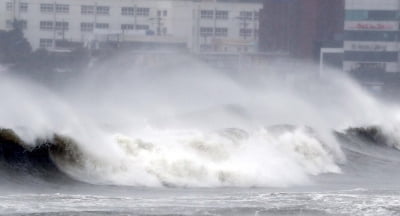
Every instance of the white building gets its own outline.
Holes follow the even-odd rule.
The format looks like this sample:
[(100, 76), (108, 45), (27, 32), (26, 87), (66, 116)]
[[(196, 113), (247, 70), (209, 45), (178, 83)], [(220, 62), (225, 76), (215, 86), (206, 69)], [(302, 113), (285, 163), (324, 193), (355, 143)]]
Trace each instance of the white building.
[(25, 35), (34, 49), (42, 48), (57, 49), (66, 41), (88, 45), (100, 44), (97, 42), (111, 41), (139, 43), (183, 44), (186, 48), (193, 52), (211, 51), (216, 52), (249, 52), (256, 51), (259, 25), (258, 14), (263, 5), (255, 1), (215, 0), (56, 0), (0, 0), (0, 29), (11, 29), (13, 20), (18, 20), (22, 22)]
[(400, 0), (346, 0), (345, 36), (344, 43), (344, 70), (373, 83), (383, 83), (384, 79), (400, 72), (399, 63), (399, 52), (400, 44), (399, 39), (400, 9)]

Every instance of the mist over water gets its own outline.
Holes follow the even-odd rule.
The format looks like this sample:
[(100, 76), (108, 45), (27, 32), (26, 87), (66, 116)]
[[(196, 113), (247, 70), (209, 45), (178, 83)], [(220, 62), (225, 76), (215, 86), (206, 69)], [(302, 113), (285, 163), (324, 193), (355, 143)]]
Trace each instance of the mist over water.
[(388, 146), (399, 148), (397, 108), (377, 100), (337, 70), (328, 70), (320, 77), (316, 74), (313, 66), (299, 63), (292, 65), (277, 63), (262, 67), (248, 67), (240, 75), (212, 68), (200, 62), (185, 56), (159, 56), (155, 64), (128, 54), (109, 61), (97, 63), (85, 72), (67, 80), (60, 80), (52, 87), (15, 75), (10, 71), (2, 71), (0, 83), (0, 127), (13, 130), (26, 144), (33, 146), (38, 145), (37, 139), (53, 139), (56, 134), (73, 140), (70, 148), (62, 154), (52, 152), (51, 158), (60, 170), (76, 180), (96, 184), (160, 187), (164, 186), (185, 187), (286, 187), (313, 184), (313, 177), (325, 174), (345, 175), (343, 168), (350, 163), (343, 144), (338, 141), (335, 132), (342, 132), (351, 127), (379, 126)]

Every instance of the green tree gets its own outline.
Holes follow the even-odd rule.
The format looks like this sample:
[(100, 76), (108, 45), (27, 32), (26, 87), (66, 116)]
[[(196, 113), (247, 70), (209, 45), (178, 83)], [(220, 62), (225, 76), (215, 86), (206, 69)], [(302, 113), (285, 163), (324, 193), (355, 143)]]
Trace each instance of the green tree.
[(24, 36), (23, 31), (23, 22), (16, 20), (14, 20), (13, 25), (13, 29), (9, 31), (0, 31), (0, 63), (7, 64), (15, 65), (23, 61), (26, 61), (30, 55), (32, 51), (32, 49), (29, 43)]

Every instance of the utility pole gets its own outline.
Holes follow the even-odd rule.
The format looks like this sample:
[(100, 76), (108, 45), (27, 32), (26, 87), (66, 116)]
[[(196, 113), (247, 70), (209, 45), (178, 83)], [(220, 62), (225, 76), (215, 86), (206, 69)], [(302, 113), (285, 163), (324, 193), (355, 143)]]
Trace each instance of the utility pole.
[(96, 28), (97, 20), (97, 2), (95, 2), (93, 10), (94, 18), (94, 30)]
[(163, 35), (162, 34), (163, 18), (161, 16), (161, 12), (162, 11), (158, 10), (158, 13), (156, 18), (150, 18), (150, 20), (155, 21), (157, 31), (157, 35), (159, 36)]
[[(215, 51), (217, 50), (216, 41), (216, 36), (217, 20), (217, 9), (218, 8), (214, 7), (214, 23), (213, 34), (212, 32), (213, 36), (213, 42), (212, 40), (213, 50)], [(216, 0), (215, 0), (214, 4), (216, 4)]]
[(55, 49), (56, 47), (56, 32), (57, 34), (56, 25), (56, 19), (57, 21), (56, 12), (56, 4), (58, 3), (54, 2), (53, 3), (53, 25), (52, 23), (53, 31), (53, 47), (51, 48)]
[(13, 16), (13, 17), (14, 22), (17, 18), (16, 17), (16, 12), (17, 8), (16, 4), (16, 0), (13, 0), (12, 4)]
[(62, 41), (66, 40), (65, 39), (65, 29), (66, 31), (65, 26), (66, 23), (64, 19), (63, 19), (61, 24), (62, 26)]
[(157, 27), (157, 34), (160, 36), (162, 33), (162, 28), (161, 30), (162, 26), (162, 19), (160, 14), (156, 19)]
[(93, 42), (92, 46), (94, 47), (95, 48), (92, 48), (97, 50), (100, 46), (99, 47), (99, 42), (98, 42), (96, 34), (97, 20), (97, 2), (94, 3), (93, 14), (94, 18), (93, 31), (93, 36), (95, 36), (91, 39), (95, 41)]
[[(399, 37), (396, 37), (396, 46), (397, 50), (400, 50), (400, 44)], [(398, 59), (397, 68), (397, 72), (399, 72), (400, 74), (400, 59)], [(399, 11), (397, 11), (399, 14), (400, 10), (400, 0), (398, 0), (398, 8), (397, 10)]]
[(197, 28), (196, 37), (196, 42), (197, 51), (200, 52), (201, 50), (200, 40), (201, 36), (200, 28), (201, 24), (201, 8), (199, 3), (197, 6), (196, 26)]
[[(18, 25), (18, 21), (16, 15), (16, 0), (14, 0), (11, 2), (12, 18), (13, 18), (11, 24), (11, 26), (14, 30)], [(8, 5), (7, 6), (8, 8)]]
[(12, 0), (14, 1), (10, 2), (11, 4), (12, 16), (13, 18), (11, 23), (13, 28), (17, 28), (15, 27), (22, 29), (22, 22), (20, 14), (20, 4), (19, 0)]
[[(260, 16), (259, 11), (255, 10), (253, 14), (254, 18), (253, 22), (254, 24), (253, 28), (254, 30), (254, 39), (256, 43), (258, 40), (259, 25), (258, 25), (260, 18)], [(257, 33), (256, 31), (257, 29)]]
[(137, 6), (135, 3), (134, 8), (134, 30), (137, 30)]
[(286, 42), (287, 52), (290, 53), (292, 49), (291, 50), (292, 45), (290, 36), (291, 28), (291, 18), (294, 18), (291, 15), (292, 10), (291, 9), (291, 3), (289, 2), (285, 4), (287, 4), (286, 17), (287, 21), (286, 28), (286, 32), (285, 36), (286, 38)]

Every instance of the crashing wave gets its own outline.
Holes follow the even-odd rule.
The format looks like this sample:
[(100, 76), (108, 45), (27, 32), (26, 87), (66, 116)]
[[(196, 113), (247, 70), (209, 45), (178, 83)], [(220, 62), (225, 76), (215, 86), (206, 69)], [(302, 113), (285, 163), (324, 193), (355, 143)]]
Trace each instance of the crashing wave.
[[(110, 144), (112, 148), (116, 148), (120, 154), (112, 156), (112, 160), (100, 158), (90, 151), (84, 150), (79, 143), (68, 137), (56, 135), (49, 139), (38, 139), (35, 145), (27, 145), (11, 130), (3, 130), (0, 134), (0, 142), (4, 147), (11, 143), (18, 146), (18, 152), (25, 152), (29, 159), (39, 151), (40, 155), (33, 160), (38, 160), (42, 157), (46, 159), (43, 163), (49, 163), (53, 170), (57, 169), (78, 180), (94, 184), (126, 185), (131, 186), (174, 186), (181, 187), (262, 186), (282, 187), (309, 183), (309, 176), (325, 173), (339, 173), (340, 169), (335, 162), (335, 157), (326, 145), (314, 134), (309, 127), (281, 127), (277, 134), (277, 127), (266, 128), (251, 132), (233, 128), (207, 133), (192, 130), (158, 131), (152, 131), (141, 137), (135, 138), (120, 134), (113, 135), (114, 142)], [(36, 162), (30, 163), (36, 166)]]
[(375, 126), (357, 127), (351, 127), (344, 131), (343, 135), (346, 136), (360, 139), (365, 142), (372, 144), (383, 146), (391, 147), (400, 150), (400, 138), (397, 130), (393, 130), (386, 127), (379, 126), (377, 125), (373, 125)]
[(10, 171), (10, 174), (25, 175), (31, 175), (40, 177), (48, 180), (61, 179), (65, 180), (69, 179), (66, 175), (60, 172), (56, 164), (54, 164), (51, 158), (51, 152), (60, 150), (64, 144), (66, 138), (55, 135), (53, 139), (37, 139), (34, 146), (26, 143), (11, 129), (0, 129), (0, 162), (2, 171)]
[[(109, 147), (115, 150), (108, 158), (103, 158), (95, 153), (97, 149), (85, 149), (84, 144), (70, 137), (55, 134), (47, 138), (37, 138), (35, 143), (26, 143), (11, 129), (0, 129), (0, 145), (1, 167), (16, 172), (21, 172), (49, 179), (71, 177), (76, 180), (92, 184), (159, 187), (163, 186), (176, 187), (227, 187), (231, 186), (242, 187), (256, 186), (265, 187), (283, 187), (301, 185), (310, 183), (311, 177), (326, 173), (341, 173), (341, 168), (334, 152), (318, 135), (312, 128), (308, 127), (288, 125), (275, 125), (252, 131), (247, 131), (236, 128), (230, 128), (207, 133), (195, 130), (156, 130), (152, 129), (135, 137), (121, 134), (113, 134)], [(366, 157), (375, 157), (374, 148), (369, 149), (368, 143), (383, 147), (387, 146), (396, 148), (395, 138), (390, 136), (383, 128), (376, 126), (351, 128), (342, 133), (337, 133), (338, 137), (345, 137), (355, 140), (359, 145), (360, 153), (364, 152)], [(348, 163), (354, 163), (350, 157)]]

